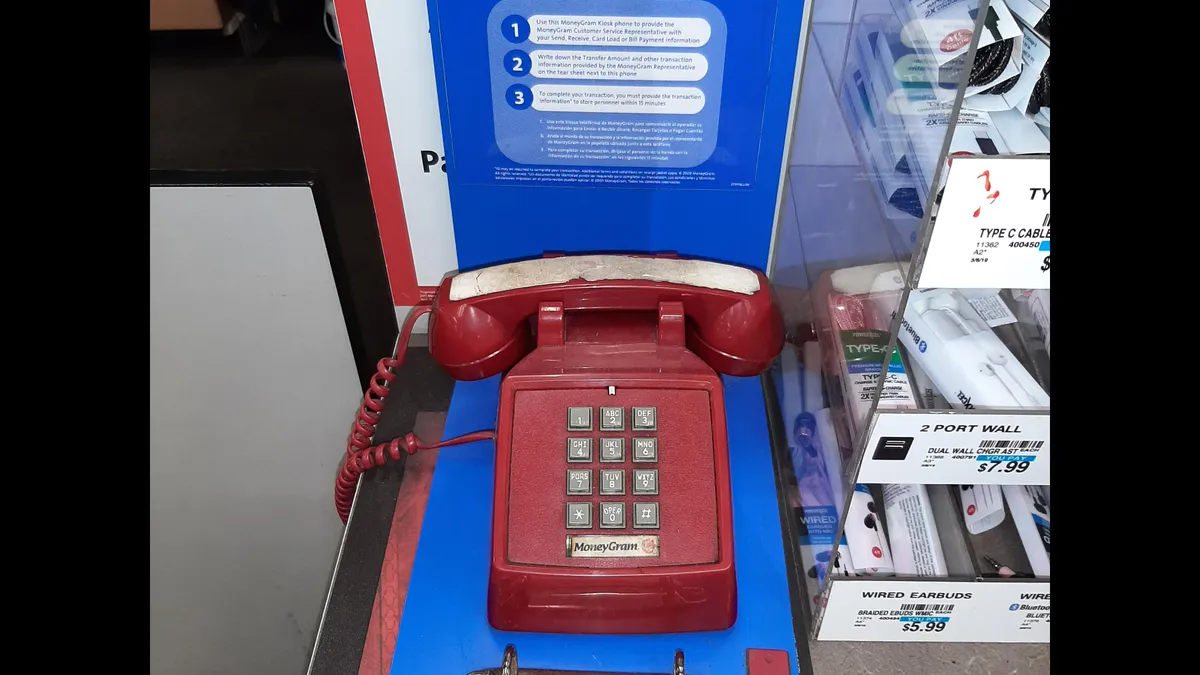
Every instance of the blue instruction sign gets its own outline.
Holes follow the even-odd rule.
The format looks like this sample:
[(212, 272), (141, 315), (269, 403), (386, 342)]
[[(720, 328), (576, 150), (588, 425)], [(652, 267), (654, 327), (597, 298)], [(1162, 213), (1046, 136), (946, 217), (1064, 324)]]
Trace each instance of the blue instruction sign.
[[(692, 188), (747, 189), (753, 185), (755, 165), (750, 161), (727, 171), (704, 165), (716, 152), (721, 121), (727, 34), (726, 20), (718, 8), (706, 0), (670, 0), (648, 3), (643, 0), (614, 0), (602, 3), (585, 0), (500, 0), (488, 15), (488, 50), (495, 145), (508, 161), (488, 168), (490, 175), (473, 175), (473, 180), (542, 185), (681, 186)], [(756, 144), (744, 149), (748, 157), (758, 152)]]
[(779, 196), (804, 4), (799, 0), (428, 0), (431, 37), (459, 265), (464, 269), (556, 251), (664, 251), (762, 268), (767, 265)]

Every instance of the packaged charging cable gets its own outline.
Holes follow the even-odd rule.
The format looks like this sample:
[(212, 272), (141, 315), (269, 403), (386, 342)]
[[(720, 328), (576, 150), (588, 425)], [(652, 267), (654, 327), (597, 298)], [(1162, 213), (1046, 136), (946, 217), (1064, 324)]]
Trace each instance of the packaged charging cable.
[(891, 263), (850, 268), (822, 274), (815, 287), (814, 317), (821, 349), (826, 380), (837, 391), (840, 404), (833, 406), (838, 413), (835, 421), (846, 434), (845, 446), (853, 447), (876, 395), (876, 389), (882, 384), (879, 406), (881, 410), (916, 409), (917, 405), (904, 365), (896, 349), (888, 360), (884, 358), (889, 340), (890, 315), (878, 305), (887, 305), (888, 297), (877, 303), (870, 291), (878, 275), (899, 270), (897, 265)]
[(912, 292), (904, 311), (900, 339), (910, 357), (919, 363), (952, 406), (962, 408), (1049, 408), (1050, 398), (959, 291), (952, 289), (929, 289)]
[(1051, 36), (1051, 13), (1050, 0), (1003, 0), (1011, 12), (1026, 26), (1031, 27), (1040, 35), (1048, 40)]
[(899, 575), (914, 575), (923, 577), (946, 576), (948, 571), (930, 500), (925, 486), (918, 484), (889, 484), (882, 487), (888, 535), (895, 572)]
[[(898, 16), (909, 19), (902, 29), (904, 41), (932, 59), (937, 68), (928, 68), (929, 75), (936, 76), (938, 84), (956, 83), (972, 40), (980, 8), (979, 0), (890, 0)], [(975, 59), (968, 81), (968, 95), (971, 87), (986, 87), (1000, 81), (1015, 52), (1019, 52), (1021, 36), (1020, 27), (1002, 0), (990, 2), (983, 19), (983, 31), (979, 36)]]
[(1050, 522), (1049, 503), (1039, 486), (1022, 486), (1004, 485), (1002, 488), (1005, 500), (1012, 512), (1015, 525), (1033, 572), (1036, 577), (1050, 577)]

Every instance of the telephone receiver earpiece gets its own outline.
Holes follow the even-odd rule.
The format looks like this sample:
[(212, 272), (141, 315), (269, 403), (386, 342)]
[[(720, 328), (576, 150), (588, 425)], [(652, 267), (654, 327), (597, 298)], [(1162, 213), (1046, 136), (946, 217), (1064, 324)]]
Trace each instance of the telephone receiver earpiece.
[(560, 303), (563, 312), (600, 311), (658, 311), (663, 303), (679, 302), (684, 309), (686, 346), (719, 373), (737, 376), (754, 376), (766, 370), (782, 350), (784, 334), (782, 314), (765, 276), (759, 271), (725, 264), (668, 257), (592, 255), (551, 257), (510, 263), (445, 277), (435, 296), (429, 327), (430, 352), (436, 361), (456, 380), (480, 380), (510, 369), (535, 347), (530, 325), (545, 303)]

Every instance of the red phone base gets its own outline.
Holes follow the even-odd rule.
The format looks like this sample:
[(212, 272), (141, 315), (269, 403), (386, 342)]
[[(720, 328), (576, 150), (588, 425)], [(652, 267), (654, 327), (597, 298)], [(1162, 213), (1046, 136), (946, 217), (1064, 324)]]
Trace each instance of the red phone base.
[[(493, 628), (509, 631), (588, 634), (642, 634), (725, 630), (734, 624), (737, 608), (731, 505), (723, 391), (719, 377), (706, 362), (685, 347), (682, 308), (665, 301), (658, 317), (563, 315), (560, 307), (541, 312), (538, 323), (538, 347), (502, 380), (498, 423), (492, 555), (487, 614)], [(595, 420), (590, 431), (567, 431), (568, 407), (587, 407)], [(655, 407), (658, 421), (653, 433), (632, 430), (634, 407)], [(626, 417), (621, 431), (604, 431), (598, 421), (602, 407), (620, 408)], [(592, 438), (588, 459), (571, 459), (568, 438)], [(636, 439), (658, 438), (654, 461), (634, 455)], [(601, 441), (622, 438), (625, 453), (620, 460), (601, 455)], [(647, 468), (657, 471), (653, 493), (635, 491), (635, 482)], [(567, 490), (568, 480), (584, 470), (592, 482), (585, 492)], [(591, 504), (587, 523), (571, 523), (572, 507)], [(596, 554), (595, 545), (616, 541), (627, 547), (609, 555)], [(624, 477), (621, 490), (600, 491), (614, 471)], [(652, 526), (636, 516), (651, 501), (657, 510)], [(620, 521), (607, 521), (613, 506), (624, 508)]]

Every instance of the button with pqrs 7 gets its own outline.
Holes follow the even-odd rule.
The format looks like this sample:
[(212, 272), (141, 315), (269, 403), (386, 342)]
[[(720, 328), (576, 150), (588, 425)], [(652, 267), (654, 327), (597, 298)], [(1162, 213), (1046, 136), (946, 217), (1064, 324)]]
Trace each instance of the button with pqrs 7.
[(567, 462), (573, 462), (586, 463), (592, 461), (592, 438), (567, 438)]
[(634, 462), (656, 462), (658, 450), (656, 438), (633, 438), (633, 454), (632, 458)]
[(566, 491), (568, 495), (592, 495), (592, 474), (591, 470), (586, 469), (582, 470), (567, 470), (567, 489)]

